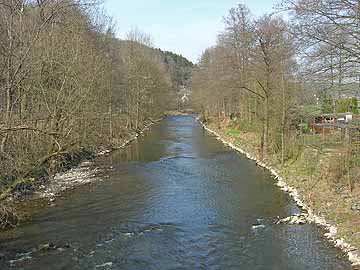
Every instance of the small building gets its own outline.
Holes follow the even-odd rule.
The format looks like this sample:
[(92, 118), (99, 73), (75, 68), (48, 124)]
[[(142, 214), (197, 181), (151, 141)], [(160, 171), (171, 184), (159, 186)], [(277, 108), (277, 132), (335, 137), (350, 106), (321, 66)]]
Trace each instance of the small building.
[(313, 123), (312, 122), (311, 127), (312, 131), (316, 134), (329, 134), (339, 129), (343, 129), (347, 127), (352, 121), (353, 117), (352, 113), (333, 113), (331, 114), (322, 114), (314, 118)]

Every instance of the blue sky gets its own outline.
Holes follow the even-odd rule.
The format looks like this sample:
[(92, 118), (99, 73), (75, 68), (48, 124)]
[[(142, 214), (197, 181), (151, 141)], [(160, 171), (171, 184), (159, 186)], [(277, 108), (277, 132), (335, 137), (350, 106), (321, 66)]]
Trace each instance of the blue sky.
[(251, 10), (255, 16), (271, 12), (273, 7), (279, 0), (191, 0), (105, 0), (105, 12), (113, 18), (117, 26), (117, 35), (123, 39), (128, 31), (136, 27), (151, 36), (154, 46), (165, 50), (169, 50), (183, 55), (193, 61), (197, 61), (203, 50), (215, 44), (217, 35), (223, 28), (222, 17), (227, 15), (230, 8), (234, 7), (239, 3), (245, 3)]

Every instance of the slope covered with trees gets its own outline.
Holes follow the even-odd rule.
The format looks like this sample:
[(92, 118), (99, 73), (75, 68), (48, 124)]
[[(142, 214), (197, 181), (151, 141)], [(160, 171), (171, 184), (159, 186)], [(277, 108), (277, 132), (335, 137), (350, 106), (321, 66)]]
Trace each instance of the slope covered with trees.
[(168, 57), (153, 49), (148, 36), (136, 30), (129, 33), (125, 42), (115, 38), (110, 20), (98, 11), (97, 1), (85, 0), (56, 0), (34, 1), (5, 0), (0, 2), (0, 205), (13, 190), (26, 189), (38, 179), (40, 175), (49, 174), (59, 170), (64, 160), (71, 159), (86, 152), (90, 153), (101, 147), (109, 147), (122, 141), (131, 132), (138, 131), (146, 122), (160, 117), (169, 104), (174, 95), (172, 89), (177, 80), (184, 80), (181, 76), (174, 76), (177, 66), (169, 63), (173, 57)]
[(177, 91), (183, 88), (183, 87), (188, 88), (192, 87), (191, 86), (191, 81), (192, 73), (194, 66), (194, 64), (190, 61), (184, 57), (175, 53), (167, 51), (161, 51), (160, 49), (161, 54), (163, 55), (165, 64), (167, 67), (170, 74), (172, 80), (172, 84), (175, 90)]

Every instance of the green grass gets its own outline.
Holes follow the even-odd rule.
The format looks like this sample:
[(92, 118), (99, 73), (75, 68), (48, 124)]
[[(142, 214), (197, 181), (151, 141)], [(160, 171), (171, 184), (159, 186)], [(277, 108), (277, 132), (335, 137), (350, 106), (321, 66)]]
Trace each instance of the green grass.
[(240, 130), (236, 128), (229, 128), (226, 130), (226, 134), (230, 136), (237, 137), (241, 136), (240, 135)]

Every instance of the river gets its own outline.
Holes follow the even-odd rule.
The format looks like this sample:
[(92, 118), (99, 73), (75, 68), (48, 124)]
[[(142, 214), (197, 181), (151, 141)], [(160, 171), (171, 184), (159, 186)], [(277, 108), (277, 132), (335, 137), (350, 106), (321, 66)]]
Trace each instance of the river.
[[(46, 207), (38, 210), (32, 219), (19, 227), (0, 234), (0, 269), (52, 270), (63, 269), (157, 269), (230, 269), (253, 270), (335, 270), (352, 269), (348, 261), (322, 237), (323, 231), (313, 225), (274, 225), (278, 217), (285, 217), (300, 211), (291, 199), (277, 188), (269, 173), (244, 157), (225, 147), (212, 136), (206, 133), (192, 116), (173, 116), (157, 124), (145, 135), (125, 149), (114, 152), (109, 156), (99, 158), (87, 164), (85, 169), (94, 171), (93, 177), (100, 178), (97, 182), (66, 193), (56, 201), (56, 207)], [(52, 243), (59, 248), (38, 250), (45, 243)]]

